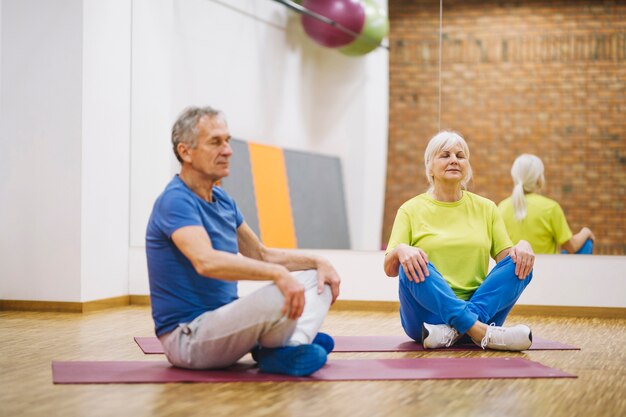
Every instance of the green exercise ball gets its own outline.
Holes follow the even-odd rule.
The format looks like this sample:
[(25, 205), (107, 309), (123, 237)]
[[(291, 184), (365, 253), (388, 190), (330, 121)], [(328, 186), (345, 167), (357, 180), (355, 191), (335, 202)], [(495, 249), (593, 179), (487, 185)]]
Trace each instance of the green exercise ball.
[(337, 49), (342, 53), (349, 56), (358, 56), (367, 54), (377, 48), (388, 33), (389, 29), (389, 22), (385, 10), (381, 7), (373, 0), (362, 0), (365, 11), (365, 22), (360, 35), (352, 43)]

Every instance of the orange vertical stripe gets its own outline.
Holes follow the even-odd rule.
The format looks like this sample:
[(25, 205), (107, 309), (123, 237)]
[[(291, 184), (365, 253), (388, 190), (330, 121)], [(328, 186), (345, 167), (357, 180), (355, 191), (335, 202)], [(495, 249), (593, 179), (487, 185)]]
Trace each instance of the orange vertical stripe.
[(250, 158), (261, 238), (264, 244), (270, 247), (289, 248), (296, 248), (297, 244), (292, 213), (284, 156), (282, 149), (275, 147), (257, 144), (249, 143)]

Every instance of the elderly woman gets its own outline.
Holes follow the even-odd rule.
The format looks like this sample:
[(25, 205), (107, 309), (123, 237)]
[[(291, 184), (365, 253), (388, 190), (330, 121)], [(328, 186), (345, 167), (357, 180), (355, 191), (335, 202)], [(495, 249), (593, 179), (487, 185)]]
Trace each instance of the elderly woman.
[(559, 246), (568, 253), (591, 254), (595, 237), (590, 228), (584, 227), (574, 236), (570, 229), (562, 209), (557, 202), (537, 193), (542, 187), (545, 181), (544, 176), (544, 165), (539, 157), (529, 154), (522, 154), (515, 161), (511, 169), (511, 174), (514, 184), (512, 195), (501, 202), (498, 207), (504, 220), (507, 231), (513, 242), (527, 240), (532, 245), (534, 252), (542, 254), (556, 254)]
[[(425, 153), (426, 176), (431, 186), (428, 191), (409, 200), (399, 208), (393, 227), (384, 262), (385, 273), (391, 277), (399, 275), (399, 291), (401, 323), (407, 335), (423, 344), (424, 348), (438, 348), (451, 346), (466, 334), (480, 347), (499, 350), (518, 351), (528, 349), (532, 342), (531, 329), (524, 325), (502, 327), (509, 312), (532, 278), (534, 255), (529, 242), (521, 241), (513, 247), (495, 203), (465, 190), (472, 175), (469, 149), (464, 139), (456, 133), (444, 131), (433, 137), (427, 146)], [(488, 273), (489, 257), (493, 257), (498, 264)]]

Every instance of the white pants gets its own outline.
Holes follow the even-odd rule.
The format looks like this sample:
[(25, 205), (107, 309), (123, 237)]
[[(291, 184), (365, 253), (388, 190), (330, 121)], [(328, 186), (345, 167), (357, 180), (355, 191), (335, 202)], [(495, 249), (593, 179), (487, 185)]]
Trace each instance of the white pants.
[(176, 329), (159, 337), (169, 362), (178, 367), (194, 369), (223, 368), (232, 364), (249, 352), (257, 343), (264, 347), (279, 347), (289, 345), (310, 344), (317, 333), (329, 309), (331, 300), (331, 291), (329, 286), (325, 284), (323, 293), (317, 294), (317, 272), (313, 270), (296, 273), (295, 278), (305, 286), (305, 306), (301, 317), (296, 321), (288, 319), (280, 313), (284, 305), (284, 297), (276, 285), (270, 284), (245, 297), (214, 310), (202, 314), (189, 323), (180, 324)]

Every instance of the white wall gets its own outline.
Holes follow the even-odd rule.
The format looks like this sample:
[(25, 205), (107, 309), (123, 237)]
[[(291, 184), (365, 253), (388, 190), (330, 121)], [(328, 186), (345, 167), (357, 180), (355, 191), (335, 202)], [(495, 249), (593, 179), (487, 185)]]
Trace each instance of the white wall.
[(129, 197), (130, 181), (130, 144), (131, 6), (127, 0), (84, 0), (83, 5), (82, 118), (81, 225), (81, 299), (85, 301), (112, 297), (128, 294)]
[[(2, 21), (2, 0), (0, 0), (0, 97), (1, 99), (2, 95), (2, 36), (3, 31), (2, 28), (3, 28)], [(0, 99), (0, 116), (2, 113), (2, 100)], [(1, 139), (3, 137), (1, 136), (0, 136)]]
[(147, 278), (144, 249), (145, 228), (154, 200), (178, 168), (169, 145), (170, 129), (178, 113), (188, 105), (210, 105), (225, 111), (233, 135), (239, 138), (294, 149), (313, 151), (342, 157), (352, 247), (356, 249), (378, 249), (380, 245), (386, 162), (388, 90), (388, 52), (380, 49), (360, 58), (346, 57), (336, 51), (316, 45), (304, 34), (297, 15), (281, 5), (270, 1), (245, 0), (219, 1), (195, 0), (134, 0), (133, 5), (132, 150), (131, 161), (130, 293), (147, 294)]
[[(537, 255), (532, 280), (518, 301), (522, 305), (576, 306), (597, 307), (613, 307), (626, 308), (626, 256), (548, 255)], [(313, 252), (330, 260), (342, 278), (340, 299), (347, 300), (390, 301), (398, 301), (398, 279), (385, 276), (383, 269), (384, 251), (357, 251), (325, 250)], [(262, 284), (246, 281), (239, 284), (240, 295), (245, 295), (256, 289)]]
[(81, 111), (82, 9), (80, 0), (60, 0), (52, 2), (41, 0), (4, 1), (2, 7), (0, 130), (0, 299), (16, 299), (66, 301), (80, 301), (80, 293), (81, 141)]
[(3, 0), (0, 7), (2, 22), (0, 88), (1, 104), (0, 197), (0, 299), (60, 301), (87, 301), (128, 294), (129, 194), (130, 104), (130, 4), (125, 0), (69, 0), (50, 2), (42, 0), (12, 1)]
[(572, 306), (615, 307), (626, 308), (626, 256), (576, 255), (538, 255), (535, 264), (533, 279), (517, 303), (528, 305), (559, 305)]

